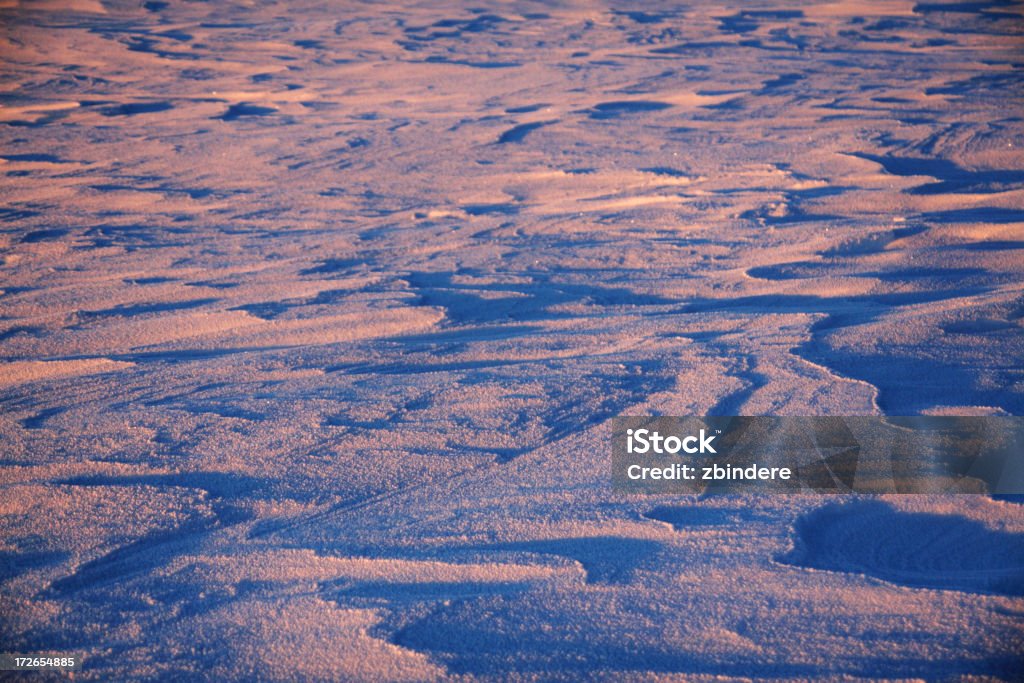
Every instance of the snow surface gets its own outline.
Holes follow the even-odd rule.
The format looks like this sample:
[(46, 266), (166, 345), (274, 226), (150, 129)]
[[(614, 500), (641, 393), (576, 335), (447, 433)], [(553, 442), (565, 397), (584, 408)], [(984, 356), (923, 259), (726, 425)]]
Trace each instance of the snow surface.
[(84, 653), (82, 679), (341, 680), (1024, 680), (1024, 506), (980, 496), (817, 497), (813, 496), (625, 497), (610, 490), (608, 419), (621, 414), (705, 415), (1024, 414), (1024, 26), (1018, 2), (746, 2), (426, 2), (0, 0), (0, 651)]

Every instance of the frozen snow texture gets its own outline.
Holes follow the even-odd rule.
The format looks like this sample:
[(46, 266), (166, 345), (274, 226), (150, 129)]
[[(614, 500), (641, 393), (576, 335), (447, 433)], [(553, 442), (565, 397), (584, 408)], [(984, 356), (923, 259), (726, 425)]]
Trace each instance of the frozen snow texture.
[(853, 502), (823, 511), (823, 498), (623, 498), (610, 492), (606, 420), (618, 414), (1021, 414), (1024, 410), (1024, 188), (1020, 5), (1009, 2), (644, 3), (642, 10), (594, 2), (357, 3), (41, 0), (0, 3), (3, 64), (0, 103), (0, 643), (5, 651), (76, 650), (87, 656), (82, 679), (183, 678), (294, 680), (544, 679), (983, 677), (1020, 680), (1024, 612), (1019, 581), (1024, 508), (1010, 500), (929, 497)]

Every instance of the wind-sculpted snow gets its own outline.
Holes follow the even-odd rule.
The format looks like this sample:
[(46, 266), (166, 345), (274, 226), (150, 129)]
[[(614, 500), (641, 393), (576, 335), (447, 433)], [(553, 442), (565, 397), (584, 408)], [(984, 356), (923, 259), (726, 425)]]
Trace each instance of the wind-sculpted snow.
[(607, 420), (618, 415), (1024, 414), (1024, 144), (1021, 4), (1012, 2), (643, 3), (375, 3), (18, 0), (0, 3), (0, 205), (0, 652), (81, 652), (83, 679), (356, 680), (659, 679), (711, 680), (714, 676), (785, 679), (1019, 677), (1024, 646), (1021, 560), (1024, 508), (1009, 499), (927, 496), (830, 502), (818, 497), (625, 497), (611, 491)]

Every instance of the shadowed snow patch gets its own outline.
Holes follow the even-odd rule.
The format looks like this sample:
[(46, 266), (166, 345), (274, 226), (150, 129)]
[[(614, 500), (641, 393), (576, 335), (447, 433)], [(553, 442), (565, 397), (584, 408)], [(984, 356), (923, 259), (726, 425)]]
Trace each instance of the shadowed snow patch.
[(586, 572), (586, 583), (591, 584), (628, 584), (632, 579), (634, 571), (651, 562), (661, 549), (661, 544), (654, 541), (616, 536), (556, 539), (516, 542), (474, 547), (473, 550), (488, 550), (517, 551), (559, 556), (578, 562)]
[(802, 567), (863, 574), (906, 586), (1024, 596), (1024, 534), (993, 530), (976, 521), (959, 516), (930, 513), (904, 512), (878, 501), (859, 501), (844, 505), (827, 505), (800, 518), (795, 525), (796, 536), (794, 549), (778, 559), (785, 563)]

